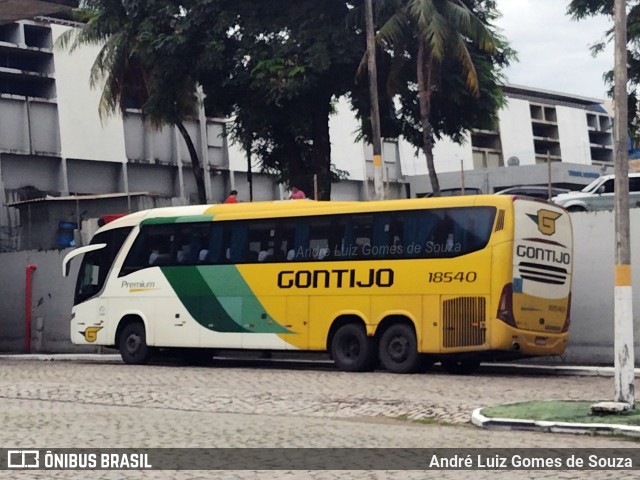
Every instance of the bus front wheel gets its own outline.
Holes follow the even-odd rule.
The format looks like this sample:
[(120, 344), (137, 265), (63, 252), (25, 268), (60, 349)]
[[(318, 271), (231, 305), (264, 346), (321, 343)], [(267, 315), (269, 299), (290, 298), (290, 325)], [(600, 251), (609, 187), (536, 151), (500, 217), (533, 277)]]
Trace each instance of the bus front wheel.
[(342, 326), (338, 329), (333, 337), (331, 344), (331, 353), (336, 365), (340, 370), (356, 372), (359, 371), (372, 371), (377, 361), (376, 355), (375, 340), (367, 335), (363, 326), (351, 323)]
[(424, 370), (428, 365), (426, 358), (417, 351), (417, 341), (415, 333), (412, 327), (404, 323), (399, 323), (391, 326), (383, 332), (380, 342), (380, 349), (379, 354), (382, 365), (390, 372), (395, 373), (413, 373)]
[(125, 363), (138, 365), (147, 363), (151, 353), (151, 351), (146, 342), (146, 333), (144, 325), (136, 321), (125, 326), (121, 333), (119, 340), (119, 350), (122, 358)]

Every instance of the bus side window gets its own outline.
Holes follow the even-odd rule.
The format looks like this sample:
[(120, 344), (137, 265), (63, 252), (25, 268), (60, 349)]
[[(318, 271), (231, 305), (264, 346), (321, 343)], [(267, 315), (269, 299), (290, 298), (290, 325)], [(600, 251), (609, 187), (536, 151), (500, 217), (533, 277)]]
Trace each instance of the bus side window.
[(224, 263), (225, 257), (223, 253), (224, 235), (224, 223), (213, 223), (208, 239), (208, 243), (200, 252), (200, 262), (206, 264), (215, 264)]
[(248, 254), (248, 237), (246, 225), (240, 222), (239, 222), (231, 226), (231, 234), (229, 238), (229, 245), (227, 246), (228, 252), (228, 260), (232, 263), (241, 263), (247, 260)]
[(402, 215), (402, 229), (403, 247), (406, 257), (421, 257), (430, 256), (428, 242), (433, 242), (433, 237), (439, 225), (438, 217), (429, 211), (421, 211), (417, 212), (407, 212)]
[(332, 218), (321, 218), (317, 217), (312, 219), (310, 223), (309, 253), (307, 256), (307, 260), (325, 260), (330, 255), (329, 246), (329, 235), (332, 228)]
[(296, 228), (294, 239), (294, 259), (297, 261), (303, 261), (308, 260), (305, 254), (309, 247), (310, 235), (310, 226), (308, 218), (300, 218)]
[(372, 246), (375, 247), (372, 251), (372, 256), (380, 258), (390, 255), (390, 248), (392, 244), (391, 239), (391, 216), (384, 214), (375, 214), (373, 219), (372, 240)]
[(173, 232), (173, 225), (151, 225), (149, 226), (142, 226), (140, 231), (125, 259), (120, 275), (127, 275), (138, 270), (151, 266), (163, 264), (168, 264), (170, 261), (170, 243)]

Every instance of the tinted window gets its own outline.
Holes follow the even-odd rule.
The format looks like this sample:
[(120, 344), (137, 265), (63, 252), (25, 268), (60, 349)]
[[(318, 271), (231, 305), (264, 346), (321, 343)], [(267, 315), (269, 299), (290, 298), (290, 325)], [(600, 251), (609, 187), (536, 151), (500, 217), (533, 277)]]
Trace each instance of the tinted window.
[(615, 186), (614, 179), (610, 179), (606, 181), (605, 181), (602, 187), (604, 187), (604, 193), (614, 193), (614, 188)]
[(143, 225), (124, 263), (121, 276), (149, 266), (276, 262), (300, 262), (337, 260), (401, 258), (447, 258), (467, 254), (484, 248), (490, 238), (496, 210), (492, 207), (465, 207), (457, 208), (333, 215), (259, 220), (195, 223), (179, 223)]
[(629, 191), (632, 192), (640, 192), (640, 177), (630, 177), (629, 180)]

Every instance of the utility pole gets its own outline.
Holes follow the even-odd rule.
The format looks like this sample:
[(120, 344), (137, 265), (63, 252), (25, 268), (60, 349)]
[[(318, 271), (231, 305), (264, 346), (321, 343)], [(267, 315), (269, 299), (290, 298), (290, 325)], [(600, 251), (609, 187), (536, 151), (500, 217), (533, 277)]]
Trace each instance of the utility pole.
[(634, 409), (634, 344), (630, 247), (629, 196), (628, 163), (628, 139), (627, 78), (627, 45), (626, 0), (615, 0), (614, 9), (615, 51), (614, 74), (614, 92), (615, 118), (614, 141), (615, 165), (615, 258), (614, 317), (614, 337), (615, 401), (625, 403)]
[(374, 30), (373, 11), (372, 0), (365, 0), (366, 32), (366, 39), (370, 102), (370, 107), (373, 149), (373, 168), (375, 200), (384, 200), (383, 170), (381, 150), (381, 139), (380, 120), (378, 96), (375, 37)]

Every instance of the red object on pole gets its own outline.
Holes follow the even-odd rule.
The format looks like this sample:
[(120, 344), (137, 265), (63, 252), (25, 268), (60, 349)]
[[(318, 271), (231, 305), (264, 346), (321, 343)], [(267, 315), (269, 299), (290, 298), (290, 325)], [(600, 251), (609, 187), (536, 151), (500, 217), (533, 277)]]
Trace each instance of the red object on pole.
[(32, 272), (36, 271), (38, 266), (32, 265), (28, 265), (26, 268), (26, 304), (25, 302), (26, 326), (25, 341), (26, 353), (31, 353), (31, 321), (32, 307), (31, 303), (32, 293)]

